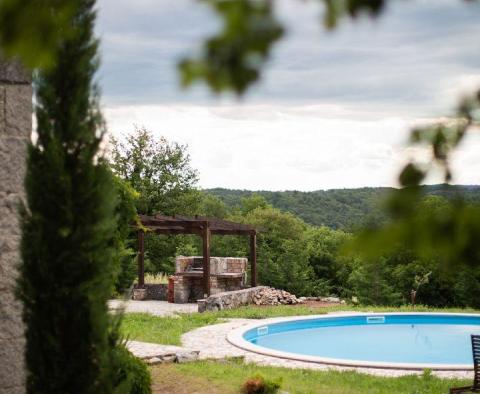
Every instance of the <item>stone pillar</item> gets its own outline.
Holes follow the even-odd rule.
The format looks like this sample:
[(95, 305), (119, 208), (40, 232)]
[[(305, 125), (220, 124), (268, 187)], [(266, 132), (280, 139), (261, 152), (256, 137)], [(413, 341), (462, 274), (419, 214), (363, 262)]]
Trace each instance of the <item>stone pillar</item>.
[(21, 232), (18, 214), (18, 204), (24, 196), (23, 185), (25, 170), (26, 144), (31, 135), (32, 125), (32, 91), (30, 78), (16, 62), (5, 62), (0, 59), (0, 358), (1, 362), (0, 371), (0, 394), (16, 394), (25, 392), (24, 349), (24, 341), (20, 302), (16, 300), (13, 293), (19, 261), (19, 247)]

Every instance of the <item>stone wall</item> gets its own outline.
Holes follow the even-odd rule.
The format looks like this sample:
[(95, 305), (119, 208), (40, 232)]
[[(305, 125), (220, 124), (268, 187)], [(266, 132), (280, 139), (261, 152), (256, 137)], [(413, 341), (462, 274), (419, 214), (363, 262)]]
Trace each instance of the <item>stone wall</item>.
[(163, 301), (167, 300), (167, 298), (168, 284), (144, 284), (144, 288), (147, 290), (146, 299), (153, 300), (163, 300)]
[(18, 204), (24, 198), (23, 183), (25, 171), (25, 160), (26, 144), (31, 135), (32, 107), (32, 92), (30, 78), (17, 63), (0, 61), (0, 358), (1, 362), (0, 373), (0, 394), (24, 393), (24, 344), (23, 327), (21, 317), (21, 305), (14, 297), (13, 293), (19, 260), (19, 246), (21, 235), (18, 213)]
[(253, 304), (255, 300), (255, 295), (268, 287), (262, 286), (249, 288), (235, 291), (231, 291), (214, 294), (203, 300), (198, 300), (199, 312), (210, 311), (216, 311), (226, 309), (233, 309), (241, 306)]
[(180, 276), (174, 276), (174, 303), (181, 303), (196, 302), (197, 299), (203, 298), (203, 277), (187, 277), (178, 275)]
[[(247, 258), (237, 257), (210, 257), (210, 271), (211, 275), (226, 273), (242, 273), (247, 271), (248, 262)], [(179, 273), (187, 271), (194, 261), (198, 261), (200, 265), (204, 258), (200, 256), (177, 256), (175, 262), (175, 273)]]
[(141, 288), (135, 287), (133, 290), (132, 298), (135, 300), (158, 300), (165, 301), (167, 300), (168, 284), (144, 284)]
[[(183, 303), (194, 302), (204, 297), (203, 277), (191, 277), (179, 275), (174, 277), (174, 303)], [(210, 278), (210, 293), (214, 294), (238, 290), (243, 288), (243, 278), (240, 277), (236, 278), (227, 278), (212, 276)]]
[[(248, 261), (246, 258), (236, 257), (210, 257), (210, 293), (214, 294), (229, 291), (239, 290), (245, 287), (245, 283)], [(176, 267), (176, 274), (174, 277), (174, 303), (181, 303), (194, 302), (204, 297), (203, 277), (200, 272), (196, 272), (198, 276), (188, 275), (182, 275), (186, 272), (191, 271), (192, 266), (195, 262), (198, 266), (202, 266), (203, 257), (199, 256), (178, 256), (175, 263)], [(229, 276), (227, 274), (237, 274)]]

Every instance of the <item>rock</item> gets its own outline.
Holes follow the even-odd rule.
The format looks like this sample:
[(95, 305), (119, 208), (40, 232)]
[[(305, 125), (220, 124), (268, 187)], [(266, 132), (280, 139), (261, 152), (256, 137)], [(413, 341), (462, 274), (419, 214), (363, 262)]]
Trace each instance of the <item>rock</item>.
[(244, 305), (254, 304), (255, 305), (268, 305), (272, 306), (281, 305), (294, 305), (304, 303), (306, 298), (298, 298), (294, 295), (286, 291), (263, 286), (256, 287), (241, 290), (213, 294), (204, 300), (200, 300), (198, 304), (200, 312), (205, 311), (216, 311), (226, 309), (232, 309)]
[(186, 351), (184, 352), (177, 352), (176, 355), (175, 362), (180, 363), (192, 362), (198, 360), (199, 356), (199, 351)]
[(145, 300), (147, 297), (147, 289), (145, 288), (135, 288), (137, 289), (133, 289), (133, 300)]
[(150, 365), (153, 365), (162, 363), (162, 359), (158, 357), (154, 357), (143, 360), (146, 361), (144, 362)]
[(324, 297), (320, 299), (322, 300), (320, 301), (324, 302), (335, 303), (339, 303), (341, 302), (340, 298), (336, 297)]
[(176, 358), (176, 355), (174, 354), (170, 354), (168, 355), (164, 355), (162, 358), (162, 363), (171, 363), (175, 362)]
[(206, 310), (206, 300), (204, 299), (199, 299), (198, 301), (197, 299), (198, 311), (200, 313), (205, 312)]
[(283, 304), (284, 305), (292, 305), (304, 302), (304, 300), (299, 299), (294, 295), (284, 290), (279, 290), (272, 288), (263, 288), (258, 291), (253, 298), (256, 305), (270, 305), (274, 306)]

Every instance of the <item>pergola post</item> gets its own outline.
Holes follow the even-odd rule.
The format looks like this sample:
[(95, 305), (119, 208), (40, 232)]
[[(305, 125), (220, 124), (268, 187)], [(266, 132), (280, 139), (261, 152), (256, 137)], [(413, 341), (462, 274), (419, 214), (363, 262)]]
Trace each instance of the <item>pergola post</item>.
[(210, 296), (210, 240), (211, 234), (208, 221), (206, 221), (203, 227), (202, 237), (203, 241), (203, 276), (204, 298)]
[(250, 235), (250, 251), (251, 273), (251, 286), (256, 288), (257, 284), (257, 271), (256, 267), (257, 263), (256, 240), (256, 233), (254, 230)]
[(143, 289), (144, 285), (144, 233), (141, 229), (137, 232), (138, 246), (138, 251), (139, 249), (138, 258), (138, 287)]

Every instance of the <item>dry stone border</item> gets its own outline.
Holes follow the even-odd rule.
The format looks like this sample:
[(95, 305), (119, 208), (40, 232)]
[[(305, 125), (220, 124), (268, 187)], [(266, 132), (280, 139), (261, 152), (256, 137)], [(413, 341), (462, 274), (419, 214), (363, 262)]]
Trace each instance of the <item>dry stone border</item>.
[(300, 298), (298, 298), (294, 295), (284, 290), (280, 290), (273, 288), (268, 287), (264, 287), (254, 294), (253, 299), (255, 305), (267, 305), (271, 306), (282, 305), (288, 305), (299, 304), (305, 302)]
[(196, 350), (189, 350), (182, 347), (167, 345), (154, 344), (136, 341), (127, 341), (127, 348), (136, 356), (144, 360), (148, 364), (174, 363), (172, 362), (181, 363), (190, 362), (198, 360), (200, 351)]
[(328, 303), (333, 304), (342, 304), (342, 305), (346, 304), (346, 301), (341, 299), (338, 297), (300, 297), (299, 300), (306, 301), (312, 301)]
[(241, 306), (250, 305), (267, 305), (271, 306), (280, 305), (289, 305), (300, 304), (305, 301), (284, 290), (280, 290), (265, 286), (259, 286), (235, 291), (222, 292), (214, 294), (205, 299), (198, 300), (198, 312), (211, 311), (215, 311), (227, 309), (233, 309)]

